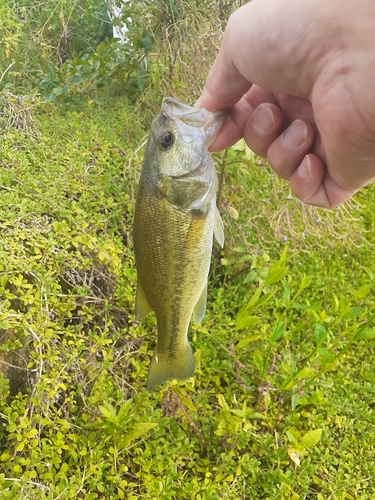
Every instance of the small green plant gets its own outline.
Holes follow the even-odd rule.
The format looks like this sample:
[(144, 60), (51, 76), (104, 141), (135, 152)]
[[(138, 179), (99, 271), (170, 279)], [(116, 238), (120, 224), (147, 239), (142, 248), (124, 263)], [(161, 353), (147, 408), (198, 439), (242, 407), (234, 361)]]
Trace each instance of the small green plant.
[[(250, 349), (253, 364), (257, 371), (261, 383), (290, 394), (292, 411), (300, 404), (309, 404), (309, 397), (318, 377), (331, 370), (336, 370), (342, 357), (361, 340), (371, 340), (375, 338), (375, 329), (371, 326), (375, 317), (375, 309), (372, 303), (365, 300), (370, 292), (370, 284), (362, 285), (355, 293), (353, 298), (332, 296), (330, 309), (312, 301), (307, 291), (312, 282), (312, 276), (304, 276), (296, 283), (292, 276), (287, 274), (287, 247), (285, 247), (280, 259), (268, 267), (259, 266), (258, 261), (254, 260), (251, 270), (245, 279), (245, 283), (258, 281), (258, 286), (250, 300), (236, 314), (236, 330), (242, 332), (234, 346), (237, 353)], [(293, 344), (297, 346), (302, 334), (309, 335), (316, 346), (309, 352), (292, 349)]]

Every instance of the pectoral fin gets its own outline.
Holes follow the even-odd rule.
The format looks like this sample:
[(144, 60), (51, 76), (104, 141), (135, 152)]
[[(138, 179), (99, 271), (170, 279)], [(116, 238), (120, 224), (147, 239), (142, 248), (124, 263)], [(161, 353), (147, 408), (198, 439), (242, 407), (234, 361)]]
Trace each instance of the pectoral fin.
[(222, 220), (219, 211), (217, 207), (215, 207), (214, 222), (214, 234), (215, 238), (221, 247), (222, 249), (224, 246), (224, 228)]
[(136, 320), (140, 320), (152, 311), (148, 303), (143, 290), (141, 286), (138, 281), (137, 286), (136, 299), (135, 312), (135, 316)]
[(202, 320), (205, 314), (207, 301), (207, 283), (206, 283), (196, 304), (194, 308), (193, 313), (194, 321), (198, 323)]

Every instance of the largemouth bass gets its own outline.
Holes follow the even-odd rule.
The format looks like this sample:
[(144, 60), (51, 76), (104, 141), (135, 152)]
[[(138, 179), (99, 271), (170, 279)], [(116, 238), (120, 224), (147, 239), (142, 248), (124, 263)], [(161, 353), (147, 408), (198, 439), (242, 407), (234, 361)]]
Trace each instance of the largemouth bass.
[(149, 370), (147, 384), (150, 388), (172, 378), (185, 379), (194, 375), (194, 358), (188, 339), (188, 329), (192, 313), (196, 322), (202, 321), (206, 308), (207, 284), (214, 234), (221, 247), (225, 243), (223, 226), (216, 204), (217, 178), (212, 158), (207, 148), (213, 141), (222, 123), (225, 113), (221, 111), (213, 113), (185, 105), (172, 98), (164, 98), (160, 113), (152, 123), (137, 193), (133, 233), (137, 273), (136, 318), (140, 320), (151, 311), (155, 312), (158, 331), (158, 339)]

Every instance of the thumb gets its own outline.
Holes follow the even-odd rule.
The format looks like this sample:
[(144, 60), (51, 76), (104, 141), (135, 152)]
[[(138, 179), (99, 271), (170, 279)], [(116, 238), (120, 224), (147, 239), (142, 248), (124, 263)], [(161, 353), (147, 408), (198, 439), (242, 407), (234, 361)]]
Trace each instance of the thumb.
[(236, 19), (244, 7), (240, 7), (231, 17), (224, 33), (219, 52), (209, 72), (202, 95), (197, 101), (195, 106), (199, 108), (203, 107), (210, 111), (215, 111), (229, 107), (238, 102), (245, 93), (251, 88), (252, 84), (238, 69), (232, 57), (232, 38), (233, 30), (236, 26)]
[[(317, 29), (324, 31), (326, 22), (321, 21), (314, 9), (315, 2), (301, 2), (301, 0), (253, 0), (235, 11), (230, 18), (226, 28), (218, 55), (208, 75), (203, 93), (197, 103), (197, 107), (205, 107), (212, 111), (232, 106), (248, 91), (253, 84), (272, 92), (281, 92), (307, 98), (309, 97), (314, 79), (316, 63), (315, 59), (316, 33)], [(320, 5), (325, 0), (319, 0)]]

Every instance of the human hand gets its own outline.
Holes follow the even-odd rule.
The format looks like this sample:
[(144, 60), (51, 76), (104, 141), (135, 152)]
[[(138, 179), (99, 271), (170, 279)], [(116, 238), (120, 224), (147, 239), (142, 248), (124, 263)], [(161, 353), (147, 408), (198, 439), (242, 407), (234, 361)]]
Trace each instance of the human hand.
[(210, 147), (211, 151), (218, 151), (230, 146), (243, 137), (250, 148), (260, 156), (266, 156), (275, 172), (289, 181), (294, 194), (306, 203), (327, 208), (340, 204), (375, 178), (375, 2), (371, 0), (328, 2), (324, 0), (253, 0), (233, 13), (226, 28), (219, 53), (209, 73), (203, 93), (196, 105), (212, 111), (228, 107), (227, 117), (215, 141)]

